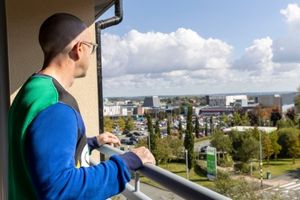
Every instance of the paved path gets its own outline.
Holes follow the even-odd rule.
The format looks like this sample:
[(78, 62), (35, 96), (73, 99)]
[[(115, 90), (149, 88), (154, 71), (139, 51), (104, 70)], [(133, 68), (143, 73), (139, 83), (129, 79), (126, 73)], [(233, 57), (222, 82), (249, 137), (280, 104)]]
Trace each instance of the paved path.
[(296, 170), (295, 170), (283, 175), (278, 176), (273, 178), (269, 180), (264, 180), (264, 181), (266, 184), (274, 187), (279, 186), (292, 182), (296, 180), (296, 181), (299, 180), (300, 182), (300, 169)]
[[(140, 187), (142, 192), (152, 199), (155, 200), (182, 200), (184, 199), (171, 192), (155, 187), (142, 183), (141, 183)], [(125, 199), (127, 198), (122, 195), (117, 196), (119, 197), (118, 200), (127, 200)], [(131, 181), (131, 185), (134, 185), (133, 181), (132, 183)]]
[(280, 176), (274, 178), (269, 180), (265, 180), (265, 184), (272, 186), (264, 190), (271, 194), (278, 194), (284, 199), (292, 199), (299, 200), (300, 198), (300, 169), (299, 169)]

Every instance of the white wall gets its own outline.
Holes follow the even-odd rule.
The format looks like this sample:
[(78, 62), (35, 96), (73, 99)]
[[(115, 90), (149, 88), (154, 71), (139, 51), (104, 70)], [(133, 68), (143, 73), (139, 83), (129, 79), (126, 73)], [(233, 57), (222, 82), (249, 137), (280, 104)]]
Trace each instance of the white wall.
[[(67, 12), (75, 15), (82, 19), (94, 33), (94, 0), (28, 0), (24, 1), (16, 0), (11, 0), (6, 2), (7, 12), (7, 18), (9, 58), (10, 82), (11, 99), (13, 99), (17, 91), (28, 77), (36, 71), (39, 70), (43, 62), (43, 58), (41, 50), (38, 44), (38, 32), (40, 25), (46, 18), (55, 13), (60, 12)], [(77, 80), (70, 91), (78, 101), (86, 126), (88, 135), (93, 135), (98, 134), (98, 116), (96, 66), (96, 57), (93, 57), (93, 61), (91, 64), (87, 77), (83, 79)]]

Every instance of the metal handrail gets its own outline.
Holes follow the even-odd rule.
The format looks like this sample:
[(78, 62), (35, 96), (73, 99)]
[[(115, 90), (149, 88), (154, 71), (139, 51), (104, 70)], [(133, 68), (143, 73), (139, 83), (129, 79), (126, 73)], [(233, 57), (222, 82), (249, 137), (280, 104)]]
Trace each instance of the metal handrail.
[[(137, 171), (140, 173), (158, 183), (164, 187), (175, 193), (183, 198), (193, 200), (193, 199), (214, 200), (229, 200), (230, 198), (224, 196), (216, 192), (196, 184), (175, 174), (156, 166), (149, 164), (145, 164), (142, 168)], [(125, 153), (125, 152), (111, 146), (107, 145), (102, 145), (98, 150), (102, 153), (110, 157), (110, 156), (115, 155), (119, 155)]]

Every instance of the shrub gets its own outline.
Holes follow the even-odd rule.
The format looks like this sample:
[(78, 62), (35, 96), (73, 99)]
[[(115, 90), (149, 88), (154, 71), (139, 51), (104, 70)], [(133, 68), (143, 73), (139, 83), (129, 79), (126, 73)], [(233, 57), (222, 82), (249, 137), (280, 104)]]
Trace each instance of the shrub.
[(235, 163), (234, 166), (234, 170), (242, 173), (249, 173), (251, 169), (251, 168), (250, 164), (242, 162), (238, 163)]
[(229, 155), (225, 155), (224, 157), (218, 160), (218, 165), (222, 167), (232, 167), (234, 163), (231, 156)]

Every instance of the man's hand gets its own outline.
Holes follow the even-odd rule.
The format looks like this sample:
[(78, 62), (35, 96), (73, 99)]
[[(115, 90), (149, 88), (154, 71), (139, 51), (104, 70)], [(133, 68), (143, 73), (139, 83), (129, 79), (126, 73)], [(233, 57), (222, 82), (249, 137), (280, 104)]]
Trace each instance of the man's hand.
[(139, 148), (132, 149), (131, 151), (137, 155), (141, 160), (143, 164), (148, 163), (156, 165), (154, 164), (156, 164), (154, 156), (152, 154), (147, 148), (143, 147), (139, 147)]
[(104, 144), (108, 144), (114, 146), (112, 145), (116, 146), (120, 146), (121, 144), (119, 139), (113, 134), (109, 132), (105, 132), (101, 134), (96, 136), (97, 138), (97, 139), (99, 146), (103, 145)]

